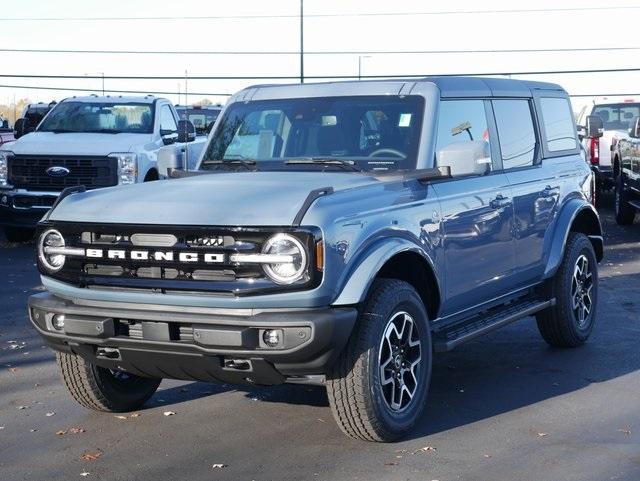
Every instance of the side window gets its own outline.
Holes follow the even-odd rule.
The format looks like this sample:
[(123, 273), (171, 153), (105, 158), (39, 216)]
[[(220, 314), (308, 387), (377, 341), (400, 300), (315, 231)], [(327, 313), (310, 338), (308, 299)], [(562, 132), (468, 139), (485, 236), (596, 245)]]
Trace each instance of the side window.
[(540, 101), (548, 151), (552, 152), (575, 149), (577, 145), (573, 116), (568, 100), (564, 98), (541, 98)]
[(502, 155), (503, 170), (533, 165), (536, 151), (536, 138), (529, 100), (494, 100), (493, 104), (497, 127), (499, 141)]
[(491, 152), (484, 100), (444, 100), (440, 102), (436, 146), (436, 166), (450, 166), (452, 176), (471, 175), (482, 175), (491, 171)]
[(160, 113), (160, 129), (163, 130), (173, 131), (177, 131), (177, 125), (175, 119), (171, 110), (168, 105), (162, 105)]

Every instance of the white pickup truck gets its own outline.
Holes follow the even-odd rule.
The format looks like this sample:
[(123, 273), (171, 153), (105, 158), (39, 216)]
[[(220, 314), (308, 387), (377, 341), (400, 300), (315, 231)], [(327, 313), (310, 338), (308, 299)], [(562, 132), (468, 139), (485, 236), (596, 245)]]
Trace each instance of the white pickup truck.
[(597, 190), (606, 190), (614, 187), (616, 177), (619, 172), (619, 163), (617, 151), (617, 145), (619, 141), (629, 139), (629, 130), (632, 126), (634, 119), (640, 115), (640, 104), (630, 99), (623, 102), (615, 103), (598, 103), (593, 106), (591, 114), (599, 116), (603, 123), (603, 137), (585, 139), (585, 146), (596, 181)]
[(170, 100), (155, 97), (89, 96), (68, 98), (57, 104), (42, 120), (33, 132), (25, 134), (26, 122), (16, 122), (16, 141), (0, 148), (0, 224), (8, 241), (19, 241), (29, 239), (37, 222), (53, 204), (62, 190), (69, 187), (84, 187), (90, 189), (157, 180), (167, 174), (158, 170), (158, 155), (170, 154), (180, 162), (186, 163), (185, 157), (197, 158), (204, 144), (205, 137), (196, 138), (195, 127), (187, 120), (180, 120)]

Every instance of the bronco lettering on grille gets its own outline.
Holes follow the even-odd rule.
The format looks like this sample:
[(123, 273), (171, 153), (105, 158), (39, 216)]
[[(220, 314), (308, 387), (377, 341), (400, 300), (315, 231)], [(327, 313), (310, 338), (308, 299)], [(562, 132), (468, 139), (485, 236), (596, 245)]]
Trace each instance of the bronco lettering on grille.
[[(86, 257), (96, 259), (102, 258), (127, 260), (142, 261), (150, 260), (171, 262), (175, 261), (174, 251), (160, 251), (134, 250), (130, 251), (111, 249), (106, 250), (100, 249), (86, 249)], [(224, 254), (218, 253), (207, 253), (201, 254), (197, 252), (179, 252), (177, 256), (179, 262), (186, 263), (195, 263), (200, 262), (209, 263), (222, 263), (226, 260)]]

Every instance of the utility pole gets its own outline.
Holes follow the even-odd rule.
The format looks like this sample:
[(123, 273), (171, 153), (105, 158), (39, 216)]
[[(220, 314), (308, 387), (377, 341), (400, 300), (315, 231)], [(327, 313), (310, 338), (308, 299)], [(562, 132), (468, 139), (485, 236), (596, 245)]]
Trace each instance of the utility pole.
[(305, 0), (300, 0), (300, 84), (304, 83), (304, 24), (303, 1)]

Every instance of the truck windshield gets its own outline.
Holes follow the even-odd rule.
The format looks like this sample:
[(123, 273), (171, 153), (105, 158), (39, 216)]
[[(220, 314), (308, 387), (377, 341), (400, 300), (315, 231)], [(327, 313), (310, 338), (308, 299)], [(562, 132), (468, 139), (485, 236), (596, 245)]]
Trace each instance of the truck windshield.
[(631, 123), (633, 122), (634, 118), (640, 116), (640, 103), (622, 103), (618, 104), (595, 105), (591, 114), (600, 116), (603, 119), (604, 129), (609, 130), (626, 130), (632, 127)]
[(190, 120), (194, 125), (196, 129), (196, 133), (199, 135), (204, 135), (208, 134), (215, 121), (220, 113), (220, 109), (200, 108), (193, 108), (177, 107), (176, 110), (181, 120)]
[(39, 126), (38, 131), (43, 132), (79, 132), (88, 133), (92, 132), (105, 133), (153, 133), (153, 106), (145, 103), (89, 102), (69, 101), (57, 105)]
[(339, 97), (305, 98), (239, 102), (230, 105), (214, 134), (201, 164), (201, 169), (215, 170), (242, 162), (246, 166), (249, 162), (257, 169), (278, 170), (285, 169), (333, 168), (344, 169), (346, 162), (356, 170), (390, 170), (415, 168), (425, 100), (419, 96), (344, 96)]

